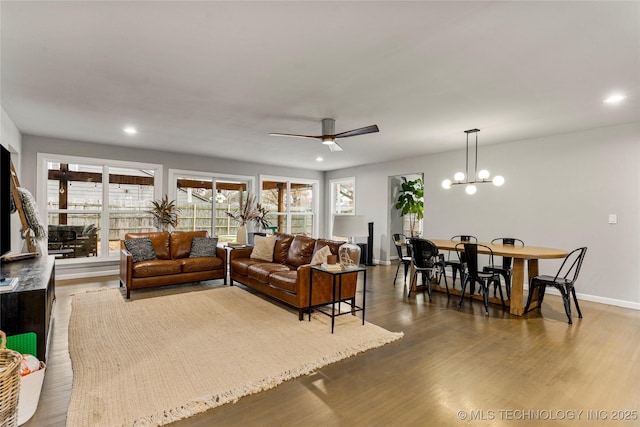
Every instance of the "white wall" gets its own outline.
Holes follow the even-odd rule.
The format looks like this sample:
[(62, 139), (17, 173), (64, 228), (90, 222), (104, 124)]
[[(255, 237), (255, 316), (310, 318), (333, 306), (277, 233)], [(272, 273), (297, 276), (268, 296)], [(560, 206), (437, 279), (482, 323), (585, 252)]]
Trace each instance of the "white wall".
[[(640, 175), (640, 122), (582, 132), (496, 145), (483, 145), (480, 134), (479, 166), (507, 178), (504, 187), (496, 188), (489, 184), (480, 185), (475, 196), (468, 196), (462, 188), (442, 189), (441, 182), (464, 167), (464, 150), (328, 172), (326, 179), (334, 179), (346, 176), (356, 176), (357, 212), (375, 223), (374, 258), (385, 262), (392, 255), (390, 234), (384, 227), (389, 223), (388, 197), (380, 197), (380, 188), (388, 188), (390, 176), (423, 171), (425, 178), (425, 206), (424, 235), (428, 238), (446, 238), (458, 234), (473, 234), (483, 241), (509, 236), (523, 239), (528, 245), (554, 247), (569, 250), (581, 246), (589, 247), (579, 282), (579, 293), (592, 300), (640, 309)], [(542, 260), (540, 264), (540, 273), (555, 273), (560, 263), (555, 260)], [(617, 225), (608, 224), (609, 213), (618, 214)]]
[[(1, 108), (0, 127), (0, 141), (2, 145), (12, 153), (12, 161), (16, 170), (18, 177), (20, 177), (20, 156), (22, 149), (22, 135), (15, 125), (13, 121), (3, 108)], [(20, 236), (21, 223), (17, 213), (11, 216), (11, 248), (13, 253), (20, 253), (23, 245), (23, 242)]]

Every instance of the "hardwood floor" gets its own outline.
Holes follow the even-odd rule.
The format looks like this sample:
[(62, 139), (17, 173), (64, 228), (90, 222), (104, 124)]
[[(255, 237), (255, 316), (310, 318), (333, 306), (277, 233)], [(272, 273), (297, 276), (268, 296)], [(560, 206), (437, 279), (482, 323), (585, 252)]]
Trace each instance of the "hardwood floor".
[[(568, 326), (560, 298), (547, 294), (542, 308), (523, 318), (513, 316), (492, 305), (489, 318), (485, 317), (481, 301), (465, 301), (462, 310), (457, 310), (457, 299), (447, 300), (446, 294), (434, 293), (432, 304), (420, 291), (408, 299), (401, 278), (392, 286), (395, 265), (369, 267), (366, 320), (388, 329), (406, 333), (401, 340), (325, 367), (313, 374), (289, 381), (271, 390), (242, 398), (236, 403), (223, 406), (171, 425), (201, 427), (214, 425), (289, 426), (348, 426), (513, 425), (523, 426), (558, 425), (640, 425), (640, 311), (580, 301), (584, 318)], [(67, 331), (73, 293), (87, 288), (118, 287), (117, 277), (58, 282), (48, 366), (38, 410), (26, 426), (64, 426), (72, 382), (72, 371), (68, 354)], [(222, 286), (221, 281), (213, 281), (211, 286)], [(171, 292), (181, 292), (179, 286)]]

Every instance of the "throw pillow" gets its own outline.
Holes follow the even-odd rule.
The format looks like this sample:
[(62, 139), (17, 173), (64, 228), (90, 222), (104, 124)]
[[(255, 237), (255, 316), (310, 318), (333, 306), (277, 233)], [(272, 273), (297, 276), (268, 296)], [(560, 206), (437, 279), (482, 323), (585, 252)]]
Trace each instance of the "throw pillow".
[(193, 237), (189, 257), (189, 258), (206, 257), (213, 257), (217, 256), (217, 247), (218, 237)]
[(265, 261), (269, 262), (273, 262), (273, 258), (274, 250), (277, 238), (277, 235), (270, 235), (266, 236), (254, 236), (254, 246), (250, 256), (251, 259), (256, 259)]
[(332, 253), (329, 247), (330, 246), (324, 246), (314, 254), (312, 259), (311, 262), (312, 265), (316, 265), (326, 263), (328, 255), (331, 255)]
[(127, 239), (124, 241), (126, 249), (132, 254), (133, 262), (135, 263), (148, 260), (153, 260), (157, 258), (154, 248), (151, 241), (148, 237), (141, 238)]

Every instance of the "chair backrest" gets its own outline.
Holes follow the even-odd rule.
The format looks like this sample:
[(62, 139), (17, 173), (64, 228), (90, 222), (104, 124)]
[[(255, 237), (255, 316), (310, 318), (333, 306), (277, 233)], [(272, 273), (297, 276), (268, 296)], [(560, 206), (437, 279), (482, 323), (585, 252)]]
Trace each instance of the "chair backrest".
[(554, 280), (557, 280), (558, 278), (562, 278), (571, 282), (572, 284), (576, 281), (581, 268), (582, 263), (586, 254), (587, 247), (582, 247), (572, 250), (565, 258), (561, 266), (556, 275)]
[(407, 239), (406, 235), (402, 234), (393, 234), (392, 237), (394, 244), (397, 244), (397, 242), (406, 241)]
[(456, 249), (461, 263), (466, 264), (467, 274), (471, 277), (477, 277), (479, 272), (478, 261), (478, 248), (482, 248), (487, 251), (489, 256), (490, 266), (493, 266), (493, 252), (490, 247), (481, 244), (461, 242), (461, 243), (456, 244)]
[[(492, 244), (499, 244), (506, 245), (523, 247), (525, 246), (524, 242), (520, 239), (507, 237), (508, 238), (502, 237), (504, 238), (496, 238), (491, 241)], [(502, 257), (502, 268), (505, 270), (511, 270), (512, 259), (511, 257)]]
[(429, 240), (418, 238), (412, 238), (411, 241), (413, 262), (416, 268), (428, 268), (433, 267), (435, 259), (433, 259), (438, 257), (438, 250), (435, 244)]
[(454, 235), (450, 240), (454, 242), (456, 241), (463, 242), (470, 242), (477, 243), (477, 239), (475, 236), (469, 235)]
[[(408, 246), (406, 246), (407, 238), (404, 234), (392, 234), (392, 239), (397, 251), (399, 259), (401, 259), (406, 256), (409, 256)], [(407, 247), (407, 254), (403, 254), (403, 247)], [(400, 242), (406, 243), (404, 244), (406, 245), (401, 244)]]
[(60, 229), (56, 231), (57, 235), (57, 238), (59, 242), (66, 243), (72, 242), (76, 240), (77, 239), (77, 235), (76, 231), (67, 229)]
[[(477, 238), (475, 236), (469, 235), (456, 235), (449, 239), (453, 242), (477, 242)], [(464, 254), (462, 251), (462, 258), (460, 258), (461, 251), (457, 251), (457, 256), (461, 259), (460, 263), (464, 263), (463, 258), (464, 260)], [(447, 259), (451, 259), (451, 252), (449, 251)]]

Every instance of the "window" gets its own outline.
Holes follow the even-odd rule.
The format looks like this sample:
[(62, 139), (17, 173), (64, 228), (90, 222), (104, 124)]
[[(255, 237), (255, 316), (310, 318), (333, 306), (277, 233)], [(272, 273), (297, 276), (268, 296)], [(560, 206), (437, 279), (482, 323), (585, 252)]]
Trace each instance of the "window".
[(275, 231), (284, 232), (292, 234), (302, 234), (316, 236), (318, 232), (318, 226), (316, 222), (318, 206), (317, 195), (318, 181), (291, 178), (261, 177), (261, 204), (268, 211), (267, 218)]
[(174, 170), (169, 170), (169, 181), (173, 192), (171, 197), (175, 199), (180, 210), (177, 229), (185, 231), (196, 230), (207, 230), (210, 236), (218, 236), (220, 242), (235, 242), (239, 224), (227, 215), (227, 212), (237, 212), (240, 208), (240, 200), (244, 201), (254, 182), (252, 177), (224, 175), (209, 173)]
[(161, 165), (145, 164), (44, 154), (38, 154), (38, 182), (43, 191), (37, 194), (46, 194), (46, 200), (40, 200), (41, 208), (46, 212), (48, 232), (48, 248), (51, 254), (64, 259), (73, 259), (93, 257), (104, 258), (117, 254), (119, 243), (126, 233), (148, 231), (154, 230), (151, 215), (145, 211), (149, 209), (151, 200), (159, 198)]
[[(351, 177), (347, 178), (330, 180), (331, 192), (331, 205), (329, 230), (330, 230), (328, 234), (331, 234), (333, 229), (333, 219), (334, 215), (355, 215), (355, 177)], [(335, 238), (343, 238), (343, 236), (332, 236)]]

